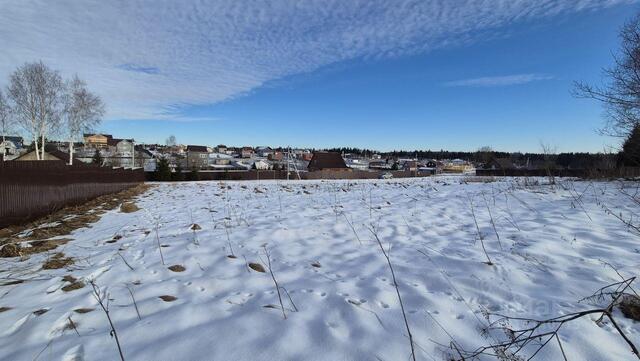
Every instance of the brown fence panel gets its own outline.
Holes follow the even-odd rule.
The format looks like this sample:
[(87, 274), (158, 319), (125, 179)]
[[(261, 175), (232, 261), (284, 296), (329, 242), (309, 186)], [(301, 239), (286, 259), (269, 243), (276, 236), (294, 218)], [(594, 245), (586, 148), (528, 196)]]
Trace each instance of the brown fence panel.
[[(304, 172), (300, 172), (300, 178), (306, 180), (337, 179), (377, 179), (381, 178), (383, 174), (390, 173), (394, 178), (425, 177), (433, 174), (429, 172), (401, 171), (389, 171), (335, 170), (320, 170), (322, 171)], [(198, 180), (260, 180), (279, 179), (277, 180), (287, 179), (287, 171), (261, 170), (249, 170), (245, 171), (239, 170), (231, 171), (202, 171), (198, 172)], [(146, 179), (150, 181), (155, 180), (155, 174), (152, 172), (146, 172)], [(289, 179), (294, 180), (298, 179), (297, 172), (289, 171)], [(184, 180), (190, 180), (190, 173), (185, 171), (184, 176)]]
[(625, 168), (602, 169), (551, 169), (553, 170), (539, 169), (476, 169), (476, 176), (509, 176), (532, 177), (545, 177), (551, 175), (557, 177), (599, 178), (632, 178), (640, 176), (640, 167), (623, 167)]
[(21, 223), (50, 213), (66, 206), (80, 204), (98, 196), (118, 192), (144, 182), (144, 174), (143, 170), (115, 169), (91, 165), (81, 164), (71, 166), (59, 161), (14, 161), (10, 162), (0, 162), (0, 228), (13, 224)]

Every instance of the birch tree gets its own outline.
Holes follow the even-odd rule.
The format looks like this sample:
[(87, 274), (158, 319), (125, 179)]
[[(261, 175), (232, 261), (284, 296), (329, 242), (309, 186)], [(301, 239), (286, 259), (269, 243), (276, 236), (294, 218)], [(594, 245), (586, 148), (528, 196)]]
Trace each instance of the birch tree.
[[(2, 143), (4, 143), (6, 139), (5, 138), (7, 134), (11, 129), (12, 125), (12, 119), (10, 113), (10, 108), (6, 99), (1, 89), (0, 92), (0, 131), (2, 134)], [(2, 159), (4, 160), (6, 156), (6, 147), (2, 145)]]
[(64, 99), (64, 110), (63, 115), (65, 131), (69, 145), (69, 164), (73, 164), (74, 141), (78, 140), (84, 132), (88, 132), (100, 123), (101, 119), (105, 112), (105, 107), (100, 97), (92, 93), (88, 90), (85, 82), (76, 75), (67, 84)]
[[(36, 152), (36, 159), (40, 160), (44, 159), (45, 139), (49, 132), (57, 129), (62, 109), (63, 82), (59, 73), (51, 69), (41, 62), (26, 63), (15, 71), (10, 77), (10, 82), (8, 90), (8, 95), (16, 120), (33, 139)], [(40, 149), (38, 142), (40, 140)]]

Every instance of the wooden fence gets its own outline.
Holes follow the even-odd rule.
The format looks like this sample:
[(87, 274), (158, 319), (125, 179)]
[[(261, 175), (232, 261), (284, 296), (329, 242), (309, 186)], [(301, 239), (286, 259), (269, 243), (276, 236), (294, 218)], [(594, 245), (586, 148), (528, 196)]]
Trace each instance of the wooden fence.
[(98, 196), (118, 192), (144, 182), (144, 172), (139, 170), (114, 169), (92, 165), (80, 164), (71, 166), (59, 161), (10, 161), (0, 163), (0, 228), (13, 224), (22, 223), (47, 214), (67, 206), (80, 204)]
[(476, 169), (476, 176), (506, 176), (529, 177), (545, 177), (551, 175), (557, 177), (599, 178), (631, 178), (640, 177), (640, 167), (621, 167), (623, 168), (601, 169), (553, 169), (549, 170), (543, 169)]
[[(358, 170), (348, 171), (322, 170), (324, 171), (300, 172), (300, 178), (304, 180), (317, 179), (379, 179), (383, 174), (388, 173), (392, 174), (393, 178), (424, 177), (432, 174), (425, 172), (393, 171), (362, 171)], [(287, 179), (287, 171), (261, 170), (249, 170), (245, 171), (239, 170), (234, 170), (230, 171), (198, 171), (198, 180), (260, 180), (279, 179), (277, 180)], [(146, 179), (150, 181), (157, 181), (155, 172), (146, 172)], [(191, 172), (188, 171), (183, 174), (183, 180), (191, 180)], [(294, 180), (298, 179), (296, 172), (291, 171), (289, 174), (289, 179)]]

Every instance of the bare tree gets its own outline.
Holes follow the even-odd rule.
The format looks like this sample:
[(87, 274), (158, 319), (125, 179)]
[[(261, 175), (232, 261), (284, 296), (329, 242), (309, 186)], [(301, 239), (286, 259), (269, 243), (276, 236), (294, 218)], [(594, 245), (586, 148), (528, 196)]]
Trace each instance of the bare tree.
[[(10, 77), (10, 84), (8, 90), (8, 96), (12, 103), (13, 112), (18, 122), (33, 139), (38, 160), (43, 159), (44, 155), (45, 138), (50, 131), (57, 129), (61, 113), (63, 89), (63, 80), (57, 71), (51, 69), (41, 62), (26, 63), (15, 71)], [(38, 154), (39, 149), (38, 144), (39, 139), (42, 153)]]
[(605, 85), (595, 86), (580, 82), (575, 83), (574, 95), (578, 97), (594, 99), (603, 103), (606, 112), (607, 122), (601, 132), (608, 135), (620, 137), (627, 137), (636, 124), (640, 124), (640, 13), (621, 28), (619, 35), (621, 46), (620, 53), (614, 56), (614, 63), (612, 67), (603, 69), (603, 76), (609, 80)]
[(170, 135), (166, 140), (165, 142), (166, 146), (175, 146), (177, 144), (176, 137), (174, 135)]
[(489, 146), (483, 146), (477, 150), (477, 158), (476, 160), (480, 162), (486, 167), (488, 166), (488, 163), (490, 163), (493, 157), (494, 150)]
[[(5, 137), (12, 127), (12, 120), (10, 112), (10, 108), (8, 104), (7, 100), (0, 89), (0, 130), (2, 137), (2, 143), (6, 141)], [(6, 153), (6, 148), (4, 145), (2, 148), (2, 159), (4, 160)]]
[(554, 145), (550, 143), (546, 143), (540, 140), (541, 151), (544, 156), (544, 169), (548, 175), (549, 184), (555, 185), (555, 180), (554, 171), (556, 167), (557, 152), (558, 148)]
[(100, 123), (101, 119), (105, 112), (105, 107), (100, 97), (92, 93), (88, 90), (85, 82), (76, 75), (66, 85), (66, 91), (64, 97), (64, 111), (63, 115), (66, 134), (69, 145), (69, 164), (73, 164), (74, 141), (81, 137), (82, 133), (91, 130)]

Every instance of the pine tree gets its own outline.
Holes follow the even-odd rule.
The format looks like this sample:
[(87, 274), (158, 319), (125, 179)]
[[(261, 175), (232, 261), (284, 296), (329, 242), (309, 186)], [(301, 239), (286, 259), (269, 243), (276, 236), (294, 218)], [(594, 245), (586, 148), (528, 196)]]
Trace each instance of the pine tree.
[(640, 124), (636, 124), (626, 140), (623, 145), (622, 154), (623, 165), (626, 166), (636, 167), (640, 166)]
[(200, 178), (199, 172), (197, 167), (193, 166), (189, 175), (189, 180), (193, 181), (197, 181), (201, 179)]
[(102, 166), (104, 162), (104, 160), (99, 150), (100, 149), (96, 149), (94, 154), (92, 158), (92, 163), (97, 165)]
[(156, 171), (156, 177), (155, 177), (157, 181), (170, 181), (171, 179), (171, 172), (169, 166), (168, 160), (164, 158), (160, 158), (158, 161)]

